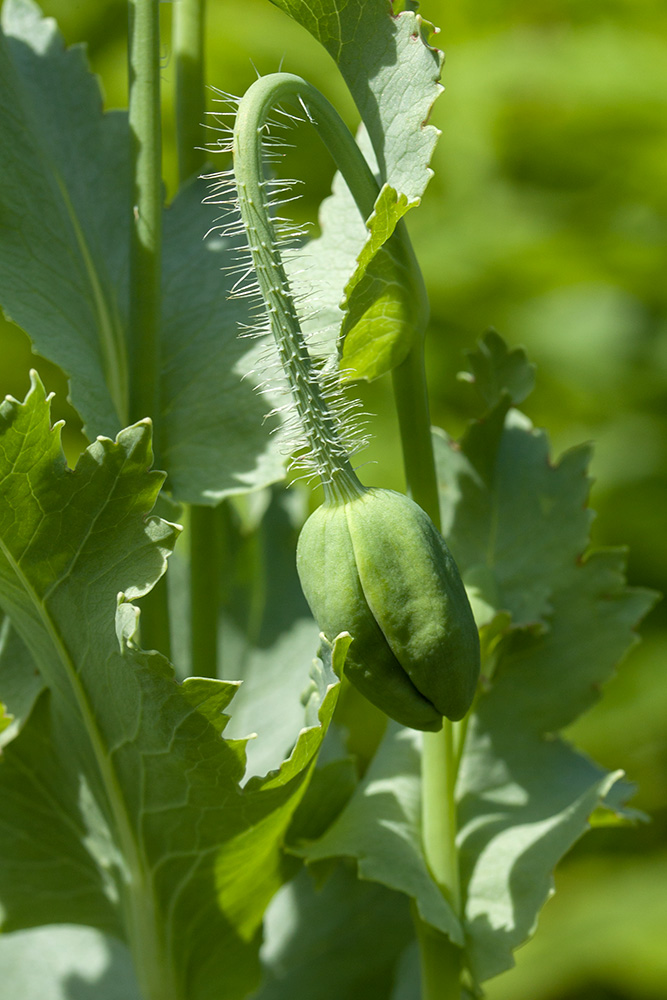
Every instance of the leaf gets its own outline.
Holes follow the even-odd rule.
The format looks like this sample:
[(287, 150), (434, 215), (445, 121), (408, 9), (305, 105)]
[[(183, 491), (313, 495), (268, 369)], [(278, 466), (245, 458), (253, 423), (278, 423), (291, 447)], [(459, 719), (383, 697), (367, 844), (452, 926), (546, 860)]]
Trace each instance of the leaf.
[(265, 416), (276, 406), (276, 393), (255, 391), (254, 386), (265, 379), (267, 342), (238, 338), (240, 326), (249, 322), (247, 300), (230, 298), (232, 280), (224, 270), (236, 256), (231, 240), (211, 235), (203, 239), (213, 222), (210, 206), (201, 204), (208, 190), (204, 181), (194, 181), (180, 191), (164, 215), (163, 280), (163, 358), (162, 373), (161, 460), (169, 475), (168, 486), (181, 502), (215, 505), (224, 497), (265, 486), (284, 478), (284, 458), (278, 418)]
[(307, 872), (303, 871), (277, 894), (267, 912), (263, 953), (265, 978), (261, 988), (253, 995), (252, 1000), (289, 1000), (296, 997), (311, 1000), (335, 1000), (342, 996), (349, 1000), (384, 1000), (389, 997), (397, 958), (412, 936), (412, 925), (405, 899), (379, 885), (358, 881), (346, 865), (338, 865), (323, 885), (316, 888)]
[(403, 230), (392, 237), (402, 217), (419, 199), (411, 201), (385, 184), (379, 195), (367, 224), (370, 235), (359, 256), (356, 268), (346, 287), (341, 307), (345, 312), (340, 336), (342, 345), (341, 363), (347, 378), (375, 379), (401, 363), (424, 332), (418, 307), (423, 297), (420, 281), (415, 274), (415, 263)]
[(44, 17), (32, 0), (6, 0), (1, 9), (4, 35), (0, 34), (0, 133), (3, 137), (3, 155), (0, 161), (0, 267), (2, 271), (2, 304), (10, 316), (32, 336), (35, 347), (74, 376), (71, 398), (91, 433), (116, 433), (128, 420), (128, 368), (126, 340), (126, 248), (129, 244), (129, 222), (125, 206), (130, 204), (127, 116), (116, 113), (103, 115), (98, 83), (87, 69), (82, 46), (66, 50), (53, 20)]
[(291, 848), (310, 863), (332, 857), (349, 857), (357, 859), (359, 877), (377, 882), (414, 898), (419, 912), (423, 919), (439, 929), (459, 945), (463, 945), (464, 938), (460, 923), (428, 871), (421, 844), (420, 791), (420, 738), (415, 732), (390, 723), (386, 737), (348, 805), (320, 840)]
[[(74, 470), (66, 468), (57, 430), (49, 427), (47, 399), (36, 377), (24, 404), (8, 399), (0, 407), (0, 603), (29, 649), (47, 685), (19, 735), (6, 747), (0, 769), (1, 898), (5, 931), (54, 922), (85, 923), (124, 938), (133, 950), (140, 986), (147, 995), (192, 1000), (244, 996), (258, 975), (258, 932), (264, 908), (285, 877), (280, 844), (305, 785), (336, 700), (337, 682), (329, 661), (316, 674), (315, 722), (301, 732), (292, 755), (280, 768), (239, 788), (245, 768), (244, 743), (220, 738), (235, 684), (196, 677), (177, 685), (171, 665), (159, 654), (142, 652), (136, 645), (136, 610), (128, 600), (144, 595), (162, 573), (176, 533), (173, 526), (149, 516), (163, 477), (150, 471), (149, 427), (145, 422), (120, 432), (116, 442), (100, 438), (85, 451)], [(333, 662), (340, 671), (345, 641), (332, 649)]]
[(433, 437), (440, 488), (442, 529), (467, 585), (474, 584), (483, 593), (490, 609), (509, 611), (516, 625), (545, 624), (551, 612), (551, 590), (586, 549), (591, 513), (586, 507), (589, 485), (587, 471), (591, 448), (584, 446), (568, 451), (555, 466), (551, 461), (546, 433), (533, 429), (526, 417), (514, 409), (507, 415), (509, 397), (505, 397), (478, 422), (471, 424), (459, 447), (440, 430)]
[(358, 225), (358, 210), (344, 187), (335, 178), (332, 197), (325, 202), (321, 218), (322, 237), (305, 248), (309, 307), (318, 302), (321, 310), (314, 319), (319, 329), (333, 322), (338, 333), (341, 319), (338, 306), (345, 312), (341, 338), (341, 367), (351, 378), (375, 379), (402, 362), (426, 324), (427, 308), (422, 279), (403, 227), (392, 237), (402, 215), (418, 204), (432, 174), (429, 163), (439, 132), (427, 123), (433, 103), (442, 89), (438, 82), (444, 56), (429, 45), (434, 28), (416, 13), (417, 4), (400, 4), (394, 15), (387, 0), (341, 2), (326, 0), (315, 8), (305, 0), (271, 0), (310, 31), (334, 57), (358, 107), (365, 129), (360, 136), (360, 147), (379, 178), (382, 189), (368, 223), (370, 234)]
[(36, 665), (25, 645), (11, 626), (10, 620), (6, 617), (0, 626), (0, 697), (9, 715), (6, 727), (0, 730), (0, 748), (16, 736), (29, 714), (38, 696), (43, 689), (44, 684)]
[(50, 926), (42, 928), (0, 936), (0, 980), (10, 985), (14, 995), (30, 1000), (114, 1000), (142, 1000), (138, 990), (129, 952), (120, 942), (88, 928), (68, 926)]
[[(0, 296), (4, 309), (30, 336), (36, 350), (61, 366), (70, 379), (72, 399), (90, 436), (113, 435), (128, 422), (128, 259), (130, 207), (129, 129), (126, 112), (103, 113), (98, 83), (89, 72), (82, 47), (66, 48), (52, 18), (44, 18), (32, 0), (6, 0), (1, 11), (4, 34), (0, 39), (0, 132), (3, 137), (3, 155), (0, 159)], [(262, 346), (238, 339), (238, 323), (248, 322), (247, 303), (229, 302), (230, 276), (221, 270), (234, 259), (230, 242), (219, 238), (202, 239), (214, 222), (209, 208), (200, 205), (206, 186), (197, 181), (181, 192), (164, 215), (160, 456), (173, 494), (181, 501), (214, 505), (227, 495), (258, 488), (282, 478), (284, 464), (276, 434), (277, 419), (263, 420), (276, 403), (270, 395), (256, 393), (249, 375), (258, 367)]]
[(489, 330), (481, 340), (476, 350), (465, 352), (472, 372), (461, 372), (458, 377), (475, 385), (487, 407), (494, 407), (500, 402), (504, 393), (509, 394), (512, 403), (516, 405), (524, 401), (534, 388), (535, 378), (535, 366), (527, 360), (525, 352), (522, 348), (516, 348), (510, 351), (504, 341), (494, 330)]
[[(443, 516), (448, 538), (466, 581), (473, 579), (482, 614), (483, 682), (468, 727), (456, 727), (460, 738), (465, 737), (457, 790), (461, 876), (465, 903), (463, 931), (429, 874), (422, 854), (420, 812), (420, 759), (416, 733), (391, 727), (365, 777), (343, 811), (319, 840), (302, 845), (299, 852), (310, 862), (337, 856), (357, 858), (360, 877), (373, 879), (414, 898), (423, 919), (462, 945), (465, 932), (466, 963), (479, 983), (512, 966), (512, 951), (532, 933), (539, 909), (552, 891), (552, 869), (587, 828), (590, 816), (600, 804), (630, 818), (625, 801), (631, 789), (621, 781), (622, 772), (608, 772), (574, 750), (556, 734), (596, 700), (601, 686), (636, 639), (633, 628), (654, 602), (655, 594), (625, 587), (623, 553), (611, 549), (584, 553), (587, 546), (586, 472), (587, 449), (578, 449), (552, 467), (545, 434), (535, 433), (525, 417), (509, 407), (509, 395), (503, 392), (492, 410), (470, 428), (457, 448), (441, 433), (435, 433)], [(507, 351), (495, 346), (488, 369), (489, 384), (502, 385)]]
[(420, 198), (432, 174), (428, 164), (439, 133), (434, 126), (426, 124), (433, 104), (442, 89), (438, 82), (443, 59), (442, 54), (428, 45), (434, 28), (411, 9), (392, 16), (388, 0), (322, 0), (316, 6), (308, 0), (270, 0), (309, 31), (327, 50), (337, 64), (352, 94), (369, 134), (382, 179), (410, 201)]
[[(501, 422), (508, 404), (507, 396), (468, 432), (457, 450), (441, 433), (434, 436), (440, 482), (443, 519), (449, 543), (465, 579), (487, 573), (486, 597), (492, 609), (506, 609), (510, 614), (487, 647), (484, 683), (468, 728), (458, 785), (461, 863), (467, 900), (465, 918), (469, 961), (474, 975), (480, 982), (512, 966), (511, 952), (533, 932), (538, 911), (552, 890), (551, 869), (588, 826), (588, 818), (601, 800), (610, 808), (622, 810), (625, 796), (615, 791), (622, 772), (606, 773), (555, 735), (594, 702), (616, 664), (636, 641), (633, 628), (654, 602), (654, 594), (624, 586), (624, 553), (612, 550), (587, 552), (586, 470), (588, 448), (569, 452), (553, 467), (545, 433), (535, 432), (526, 418), (512, 409)], [(494, 349), (485, 378), (492, 384), (501, 385), (508, 352)]]

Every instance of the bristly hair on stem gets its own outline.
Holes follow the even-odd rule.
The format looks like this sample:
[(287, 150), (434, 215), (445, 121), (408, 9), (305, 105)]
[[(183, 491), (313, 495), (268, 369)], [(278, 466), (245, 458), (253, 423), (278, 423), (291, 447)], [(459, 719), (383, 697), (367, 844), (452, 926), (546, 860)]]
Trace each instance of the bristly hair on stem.
[[(327, 501), (335, 502), (363, 491), (349, 459), (367, 443), (359, 401), (344, 394), (336, 357), (314, 360), (310, 350), (320, 347), (316, 338), (304, 336), (303, 323), (308, 320), (308, 293), (293, 294), (286, 271), (301, 278), (307, 271), (302, 252), (306, 229), (282, 214), (283, 207), (298, 198), (298, 180), (273, 176), (271, 169), (291, 147), (284, 134), (297, 123), (307, 122), (320, 131), (320, 111), (325, 108), (324, 142), (332, 150), (343, 142), (355, 148), (349, 159), (361, 170), (364, 201), (362, 212), (371, 212), (378, 186), (348, 129), (322, 95), (300, 78), (281, 73), (258, 79), (242, 100), (218, 91), (217, 100), (223, 107), (212, 112), (213, 128), (221, 134), (209, 147), (210, 152), (233, 154), (233, 167), (208, 176), (210, 190), (205, 202), (222, 206), (224, 211), (211, 228), (231, 242), (236, 257), (228, 270), (234, 280), (231, 296), (248, 299), (250, 322), (242, 326), (239, 335), (264, 338), (272, 334), (273, 350), (262, 355), (260, 388), (278, 389), (290, 400), (271, 411), (281, 415), (293, 466), (321, 479)], [(289, 98), (298, 110), (287, 110), (283, 105)]]

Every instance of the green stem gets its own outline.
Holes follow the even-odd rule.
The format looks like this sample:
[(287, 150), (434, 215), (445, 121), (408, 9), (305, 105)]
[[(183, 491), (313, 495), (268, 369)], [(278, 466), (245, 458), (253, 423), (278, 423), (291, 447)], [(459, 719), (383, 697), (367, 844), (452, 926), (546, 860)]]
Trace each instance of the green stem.
[[(174, 7), (172, 37), (176, 84), (175, 101), (179, 181), (182, 185), (193, 175), (200, 172), (205, 162), (203, 127), (205, 108), (204, 36), (205, 0), (178, 0)], [(220, 522), (217, 510), (193, 504), (190, 509), (190, 584), (191, 670), (194, 676), (218, 676), (218, 641), (219, 582), (221, 569)]]
[(162, 207), (159, 38), (159, 0), (130, 0), (129, 93), (129, 119), (131, 136), (134, 183), (133, 194), (133, 217), (130, 262), (130, 342), (132, 354), (131, 391), (131, 416), (134, 421), (148, 416), (153, 420), (156, 458), (159, 450), (159, 416), (161, 239)]
[[(461, 916), (461, 896), (458, 857), (456, 842), (457, 822), (455, 793), (458, 759), (454, 724), (445, 718), (440, 733), (423, 733), (422, 772), (422, 823), (424, 852), (430, 870), (457, 915)], [(429, 515), (436, 526), (440, 526), (438, 487), (433, 453), (422, 334), (404, 362), (393, 371), (393, 387), (399, 423), (407, 487), (411, 496)], [(422, 1000), (460, 1000), (461, 953), (445, 936), (427, 928), (417, 918), (416, 925), (419, 940), (422, 972)], [(423, 305), (418, 304), (416, 311), (425, 316)]]
[(261, 78), (250, 87), (239, 106), (234, 133), (234, 170), (240, 213), (247, 236), (254, 270), (284, 372), (289, 383), (295, 407), (309, 444), (315, 465), (322, 478), (326, 502), (338, 502), (359, 494), (363, 489), (353, 470), (336, 420), (322, 391), (307, 349), (279, 250), (277, 236), (271, 218), (264, 178), (262, 138), (268, 115), (279, 103), (290, 100), (299, 102), (317, 127), (317, 133), (329, 150), (343, 176), (364, 218), (371, 214), (378, 192), (377, 183), (351, 134), (334, 108), (314, 87), (298, 76), (281, 73)]
[(174, 7), (172, 37), (176, 84), (175, 103), (179, 179), (181, 183), (200, 171), (205, 161), (203, 127), (205, 108), (204, 33), (205, 15), (205, 0), (178, 0)]
[[(129, 117), (133, 170), (133, 209), (130, 254), (130, 319), (129, 323), (131, 364), (130, 389), (130, 418), (135, 421), (149, 416), (153, 423), (153, 445), (156, 466), (160, 463), (159, 384), (161, 363), (160, 352), (162, 184), (161, 173), (159, 0), (129, 0)], [(169, 620), (166, 583), (162, 580), (142, 602), (142, 643), (148, 648), (156, 648), (170, 656)]]
[(417, 913), (413, 912), (419, 947), (421, 972), (421, 1000), (460, 1000), (461, 952), (446, 936), (421, 920)]
[(218, 616), (220, 589), (220, 567), (222, 559), (222, 547), (220, 510), (216, 508), (193, 506), (190, 510), (190, 581), (191, 671), (194, 676), (217, 677)]

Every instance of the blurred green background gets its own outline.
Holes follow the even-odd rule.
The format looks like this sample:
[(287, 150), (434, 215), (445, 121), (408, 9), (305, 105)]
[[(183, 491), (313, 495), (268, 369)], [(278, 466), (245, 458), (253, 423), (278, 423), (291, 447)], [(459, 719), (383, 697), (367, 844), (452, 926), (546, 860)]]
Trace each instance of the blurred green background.
[[(489, 325), (497, 328), (512, 346), (523, 344), (538, 367), (537, 388), (525, 407), (535, 423), (550, 430), (555, 454), (584, 439), (596, 441), (592, 505), (599, 513), (593, 529), (595, 545), (629, 544), (629, 581), (667, 592), (667, 5), (661, 0), (424, 0), (421, 13), (439, 26), (447, 58), (443, 80), (446, 88), (431, 119), (443, 131), (434, 160), (435, 177), (409, 225), (433, 303), (428, 362), (434, 421), (456, 435), (476, 408), (473, 390), (455, 379), (465, 354)], [(571, 853), (557, 874), (557, 896), (546, 906), (536, 939), (518, 954), (517, 969), (488, 984), (490, 1000), (656, 1000), (667, 995), (667, 604), (661, 603), (643, 626), (644, 642), (623, 665), (601, 703), (574, 727), (572, 737), (606, 767), (623, 767), (639, 787), (636, 803), (652, 821), (635, 829), (597, 827)], [(241, 94), (258, 73), (285, 69), (306, 76), (328, 95), (354, 126), (355, 111), (333, 64), (310, 37), (264, 0), (209, 0), (207, 81), (223, 90)], [(85, 41), (109, 107), (126, 106), (126, 9), (123, 0), (41, 0), (43, 9), (57, 18), (68, 43)], [(29, 367), (35, 365), (56, 397), (55, 415), (68, 421), (67, 447), (72, 456), (82, 444), (75, 413), (66, 404), (66, 379), (51, 365), (32, 356), (26, 336), (0, 320), (0, 395), (26, 393)], [(369, 480), (400, 486), (388, 389), (381, 382), (363, 391), (368, 409), (378, 414)], [(333, 170), (317, 140), (301, 128), (293, 168), (307, 181), (300, 213), (314, 221), (319, 201), (327, 194)], [(168, 38), (172, 7), (163, 4), (164, 23), (165, 175), (168, 194), (174, 193), (176, 171), (172, 114), (173, 75)]]

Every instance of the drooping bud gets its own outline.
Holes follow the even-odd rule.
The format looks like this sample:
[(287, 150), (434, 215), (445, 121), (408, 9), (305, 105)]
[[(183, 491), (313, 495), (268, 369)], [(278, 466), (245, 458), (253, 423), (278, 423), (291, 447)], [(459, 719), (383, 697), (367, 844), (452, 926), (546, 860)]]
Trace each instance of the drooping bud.
[(350, 681), (371, 701), (397, 721), (412, 728), (435, 731), (441, 727), (443, 714), (452, 720), (462, 719), (472, 704), (480, 668), (479, 638), (465, 590), (455, 563), (443, 539), (425, 512), (406, 496), (389, 490), (367, 489), (344, 501), (327, 502), (312, 514), (302, 529), (297, 551), (297, 565), (304, 593), (322, 632), (332, 641), (343, 630), (353, 635), (345, 669)]

